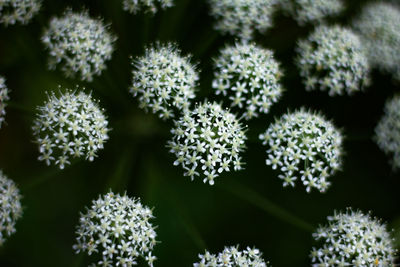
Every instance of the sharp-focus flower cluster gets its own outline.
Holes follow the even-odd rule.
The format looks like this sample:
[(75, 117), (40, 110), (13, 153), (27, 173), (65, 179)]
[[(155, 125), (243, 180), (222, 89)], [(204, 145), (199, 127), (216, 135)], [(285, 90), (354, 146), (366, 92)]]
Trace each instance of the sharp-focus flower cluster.
[(376, 141), (381, 150), (388, 154), (393, 154), (392, 164), (395, 169), (400, 169), (400, 96), (396, 96), (386, 102), (384, 109), (385, 114), (381, 119), (375, 129)]
[(173, 0), (124, 0), (123, 3), (123, 9), (130, 12), (131, 13), (135, 14), (141, 10), (141, 9), (145, 9), (148, 12), (150, 12), (154, 14), (156, 13), (158, 9), (158, 4), (163, 9), (173, 6)]
[(330, 27), (326, 26), (319, 26), (307, 39), (299, 42), (297, 64), (301, 71), (300, 73), (303, 78), (307, 90), (327, 90), (330, 96), (337, 95), (350, 94), (363, 89), (363, 87), (369, 84), (370, 69), (366, 53), (359, 38), (350, 30), (337, 26)]
[(158, 113), (161, 118), (166, 119), (177, 116), (176, 112), (181, 113), (189, 107), (191, 99), (195, 98), (195, 90), (196, 84), (199, 78), (198, 74), (194, 67), (190, 62), (190, 57), (181, 57), (181, 52), (174, 44), (161, 45), (157, 44), (153, 47), (147, 48), (144, 56), (138, 58), (132, 62), (134, 67), (133, 74), (133, 85), (130, 90), (134, 97), (139, 96), (140, 107), (146, 109), (151, 109), (153, 113)]
[(21, 196), (17, 187), (14, 182), (6, 177), (0, 169), (0, 246), (5, 242), (6, 238), (12, 234), (16, 232), (15, 226), (16, 222), (22, 215), (22, 209), (20, 201), (21, 200)]
[(319, 248), (313, 248), (310, 256), (314, 267), (325, 266), (350, 266), (367, 267), (376, 266), (383, 267), (394, 266), (394, 251), (391, 239), (387, 231), (385, 226), (376, 219), (372, 218), (368, 215), (365, 215), (359, 211), (354, 212), (349, 209), (346, 213), (339, 212), (328, 218), (329, 223), (325, 226), (319, 227), (317, 231), (313, 234), (314, 239), (319, 241)]
[(234, 46), (228, 46), (221, 51), (221, 55), (215, 60), (215, 65), (216, 69), (212, 86), (216, 91), (217, 95), (222, 93), (225, 97), (228, 94), (232, 107), (237, 107), (243, 110), (243, 117), (250, 119), (258, 116), (259, 113), (268, 113), (271, 105), (277, 102), (282, 93), (282, 88), (279, 82), (281, 74), (278, 63), (273, 57), (273, 53), (269, 50), (264, 49), (253, 44), (237, 44)]
[(42, 37), (42, 41), (50, 53), (49, 63), (50, 69), (55, 69), (58, 64), (62, 66), (61, 68), (67, 77), (73, 77), (77, 75), (83, 80), (88, 81), (92, 81), (94, 75), (99, 75), (106, 67), (105, 61), (110, 60), (113, 50), (113, 42), (117, 39), (109, 33), (107, 28), (100, 19), (94, 19), (90, 18), (87, 12), (75, 13), (68, 9), (62, 18), (55, 17), (50, 21), (50, 25)]
[(87, 209), (86, 213), (81, 215), (79, 223), (76, 230), (77, 238), (77, 243), (73, 247), (76, 253), (85, 252), (89, 255), (99, 255), (101, 259), (92, 266), (120, 266), (124, 267), (137, 265), (137, 259), (140, 257), (147, 261), (149, 266), (153, 266), (156, 257), (152, 255), (152, 250), (156, 243), (156, 236), (155, 227), (149, 222), (153, 217), (151, 209), (141, 204), (139, 199), (131, 198), (126, 195), (120, 196), (111, 192), (93, 201), (91, 207)]
[(211, 14), (217, 21), (215, 25), (215, 28), (223, 33), (228, 33), (241, 38), (247, 40), (252, 38), (255, 30), (260, 32), (264, 32), (272, 26), (272, 15), (274, 11), (277, 0), (209, 0), (211, 8)]
[(0, 76), (0, 128), (5, 119), (4, 118), (6, 113), (5, 109), (7, 104), (7, 102), (9, 99), (9, 92), (7, 87), (5, 83), (5, 79), (4, 78)]
[(195, 176), (204, 175), (203, 182), (213, 185), (216, 177), (224, 171), (230, 171), (233, 165), (233, 170), (238, 170), (242, 169), (242, 164), (240, 154), (244, 149), (244, 145), (246, 138), (243, 127), (234, 115), (227, 110), (222, 109), (221, 105), (214, 103), (205, 103), (199, 105), (192, 111), (187, 111), (179, 120), (175, 121), (175, 128), (171, 131), (173, 135), (172, 140), (168, 142), (168, 146), (171, 148), (170, 152), (175, 154), (177, 158), (173, 165), (181, 165), (186, 171), (183, 175), (190, 176), (193, 181)]
[(363, 42), (367, 49), (369, 59), (372, 65), (386, 72), (391, 73), (398, 79), (400, 79), (400, 26), (400, 7), (393, 4), (382, 2), (373, 2), (365, 6), (360, 15), (353, 23), (353, 26), (358, 33), (362, 36)]
[(27, 24), (32, 18), (40, 10), (41, 6), (41, 0), (0, 0), (0, 22), (6, 25), (12, 25), (18, 23)]
[(313, 187), (324, 193), (331, 183), (326, 180), (341, 167), (342, 141), (342, 134), (335, 128), (333, 124), (320, 115), (301, 110), (294, 113), (289, 113), (284, 115), (274, 123), (269, 126), (265, 133), (260, 134), (259, 138), (263, 141), (263, 144), (268, 146), (267, 152), (268, 156), (266, 164), (271, 165), (273, 169), (279, 168), (282, 173), (278, 177), (283, 180), (283, 186), (289, 185), (294, 186), (294, 183), (299, 177), (306, 187), (308, 193)]
[(195, 267), (210, 267), (225, 266), (240, 267), (244, 266), (259, 267), (266, 267), (267, 263), (262, 259), (262, 253), (258, 249), (254, 248), (247, 247), (246, 250), (240, 251), (238, 250), (238, 246), (233, 246), (229, 247), (225, 247), (224, 250), (217, 255), (211, 253), (205, 250), (205, 254), (199, 254), (200, 262), (192, 264)]
[(284, 11), (293, 17), (298, 23), (298, 24), (303, 25), (307, 23), (320, 22), (329, 16), (333, 16), (337, 15), (344, 10), (344, 3), (340, 0), (281, 0), (281, 6)]
[(81, 92), (76, 92), (68, 90), (58, 97), (53, 93), (48, 97), (48, 101), (42, 106), (38, 108), (38, 113), (34, 123), (33, 129), (36, 140), (39, 146), (40, 155), (38, 159), (46, 162), (47, 166), (54, 162), (62, 169), (66, 164), (70, 164), (70, 157), (78, 158), (84, 155), (90, 162), (94, 159), (98, 150), (103, 148), (103, 145), (108, 138), (108, 130), (107, 126), (108, 122), (97, 102), (93, 100), (91, 96)]

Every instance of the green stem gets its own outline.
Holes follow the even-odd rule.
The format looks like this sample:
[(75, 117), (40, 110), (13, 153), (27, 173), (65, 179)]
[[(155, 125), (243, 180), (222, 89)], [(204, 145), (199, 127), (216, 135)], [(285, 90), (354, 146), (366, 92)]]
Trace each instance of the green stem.
[(81, 251), (76, 257), (75, 261), (71, 264), (71, 267), (77, 267), (81, 266), (85, 255), (84, 252)]
[(67, 169), (72, 167), (82, 161), (78, 160), (77, 161), (73, 161), (70, 165), (68, 165), (63, 169), (61, 169), (56, 166), (49, 167), (47, 168), (51, 168), (46, 170), (46, 171), (36, 175), (32, 177), (28, 183), (21, 186), (21, 191), (28, 191), (33, 189), (39, 185), (40, 185), (48, 181)]
[(168, 198), (177, 215), (180, 219), (180, 222), (186, 231), (187, 233), (192, 239), (194, 243), (198, 248), (200, 250), (205, 250), (207, 247), (204, 241), (196, 227), (194, 225), (189, 218), (186, 209), (187, 208), (182, 205), (183, 202), (179, 200), (176, 196), (177, 196), (177, 193), (173, 191), (170, 187), (171, 186), (166, 185), (166, 186), (169, 190)]
[(133, 151), (137, 151), (134, 147), (130, 146), (125, 146), (124, 151), (122, 151), (121, 156), (117, 158), (116, 164), (116, 168), (114, 169), (110, 178), (105, 187), (105, 192), (109, 192), (110, 188), (111, 189), (115, 192), (122, 191), (126, 186), (129, 174), (130, 166), (131, 168), (133, 161), (134, 163), (134, 158)]
[(219, 36), (219, 34), (218, 32), (214, 30), (211, 35), (208, 32), (208, 36), (201, 40), (205, 40), (207, 41), (197, 42), (200, 44), (192, 51), (194, 51), (193, 54), (198, 58), (203, 58), (203, 57), (217, 40)]
[(12, 102), (7, 102), (6, 110), (8, 108), (9, 108), (26, 114), (32, 116), (34, 116), (34, 111), (31, 109), (23, 105), (10, 101)]
[(235, 181), (231, 181), (223, 186), (225, 187), (219, 187), (244, 200), (265, 211), (276, 218), (286, 223), (308, 232), (313, 232), (315, 228), (309, 223), (301, 219), (275, 204), (263, 196), (249, 188)]
[[(162, 195), (166, 197), (166, 201), (170, 202), (170, 205), (175, 212), (177, 217), (189, 236), (192, 240), (199, 250), (205, 250), (207, 247), (205, 243), (198, 230), (190, 219), (190, 217), (187, 212), (187, 208), (183, 205), (184, 201), (181, 201), (178, 197), (178, 193), (173, 188), (170, 183), (161, 181), (158, 177), (163, 177), (156, 171), (158, 170), (157, 166), (154, 162), (154, 158), (150, 158), (145, 162), (149, 162), (147, 169), (148, 171), (148, 180), (152, 185), (153, 191), (156, 184), (161, 187), (163, 191)], [(154, 181), (157, 179), (157, 182)]]

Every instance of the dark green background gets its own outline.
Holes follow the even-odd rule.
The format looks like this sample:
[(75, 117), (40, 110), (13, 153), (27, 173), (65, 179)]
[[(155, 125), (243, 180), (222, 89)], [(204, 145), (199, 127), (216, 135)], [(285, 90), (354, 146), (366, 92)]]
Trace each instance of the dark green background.
[[(90, 0), (83, 1), (45, 0), (41, 11), (28, 26), (0, 26), (0, 74), (6, 77), (8, 86), (11, 90), (11, 102), (7, 109), (6, 123), (0, 131), (0, 168), (20, 186), (23, 197), (24, 214), (17, 224), (17, 231), (0, 250), (0, 266), (87, 266), (88, 259), (74, 254), (72, 248), (75, 228), (80, 212), (96, 198), (110, 190), (141, 198), (144, 205), (153, 206), (159, 243), (154, 252), (158, 259), (155, 266), (190, 266), (206, 248), (216, 254), (226, 245), (257, 246), (273, 266), (310, 266), (308, 255), (313, 243), (311, 232), (336, 210), (352, 207), (382, 218), (400, 239), (399, 173), (391, 170), (388, 159), (372, 140), (375, 125), (383, 113), (382, 109), (386, 99), (399, 91), (400, 86), (391, 80), (389, 75), (373, 72), (373, 85), (355, 96), (329, 97), (326, 93), (305, 91), (293, 62), (295, 43), (312, 31), (312, 26), (300, 27), (291, 19), (277, 14), (274, 27), (264, 35), (257, 34), (256, 42), (275, 51), (285, 73), (283, 80), (286, 91), (281, 101), (273, 106), (270, 113), (249, 122), (247, 149), (243, 156), (246, 162), (246, 170), (233, 173), (225, 173), (218, 178), (215, 186), (206, 185), (198, 178), (192, 183), (180, 167), (173, 167), (174, 157), (165, 146), (172, 124), (138, 109), (138, 102), (127, 92), (131, 79), (130, 56), (142, 55), (144, 46), (157, 40), (177, 42), (185, 54), (191, 53), (202, 75), (196, 101), (213, 100), (211, 85), (212, 75), (212, 59), (226, 43), (235, 41), (230, 36), (222, 36), (213, 30), (213, 19), (209, 17), (206, 0), (175, 0), (176, 6), (153, 16), (140, 14), (132, 15), (123, 11), (121, 0)], [(265, 149), (258, 140), (258, 134), (264, 131), (273, 120), (288, 110), (294, 110), (303, 106), (315, 110), (319, 110), (335, 123), (346, 134), (343, 171), (331, 178), (332, 186), (325, 195), (314, 191), (308, 194), (300, 183), (294, 188), (285, 188), (270, 167), (265, 165)], [(111, 128), (110, 139), (94, 162), (79, 161), (62, 171), (36, 160), (38, 155), (31, 128), (36, 106), (41, 105), (46, 98), (46, 91), (57, 91), (58, 86), (73, 88), (77, 83), (101, 101), (101, 106), (106, 109)], [(103, 17), (118, 38), (113, 56), (102, 76), (87, 84), (71, 79), (65, 79), (60, 71), (48, 71), (46, 63), (47, 53), (39, 40), (52, 15), (61, 15), (68, 5), (77, 10), (86, 7), (91, 15)], [(348, 23), (365, 1), (348, 0), (346, 14), (336, 20), (343, 24)]]

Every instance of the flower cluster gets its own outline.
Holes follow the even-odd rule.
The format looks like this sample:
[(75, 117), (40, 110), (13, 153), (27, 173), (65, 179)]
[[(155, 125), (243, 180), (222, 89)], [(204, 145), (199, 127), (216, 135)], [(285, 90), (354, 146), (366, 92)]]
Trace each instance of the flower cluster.
[(344, 10), (344, 3), (340, 0), (281, 0), (281, 6), (284, 11), (289, 14), (301, 25), (308, 23), (319, 22), (328, 16), (333, 16), (337, 15)]
[(170, 7), (173, 5), (173, 0), (124, 0), (123, 3), (123, 9), (130, 12), (131, 13), (135, 14), (142, 9), (142, 8), (151, 13), (154, 14), (157, 12), (157, 4), (159, 4), (163, 10), (164, 9)]
[(17, 187), (14, 182), (6, 177), (0, 169), (0, 246), (5, 242), (7, 236), (9, 236), (16, 231), (15, 226), (16, 222), (22, 215), (22, 209), (20, 201), (21, 200), (21, 196)]
[(331, 183), (327, 181), (327, 178), (334, 174), (341, 166), (342, 142), (342, 134), (335, 128), (333, 124), (320, 115), (301, 110), (294, 113), (289, 113), (284, 115), (274, 123), (270, 125), (266, 132), (259, 136), (263, 144), (268, 146), (266, 164), (271, 165), (273, 169), (280, 168), (281, 173), (278, 177), (283, 180), (283, 186), (289, 185), (294, 186), (294, 182), (300, 177), (308, 193), (313, 187), (324, 193)]
[(385, 114), (381, 119), (375, 129), (375, 139), (377, 143), (381, 150), (388, 154), (393, 154), (392, 164), (394, 168), (399, 169), (400, 167), (400, 96), (396, 96), (387, 101), (385, 105), (384, 110)]
[(239, 154), (244, 150), (244, 145), (246, 138), (243, 127), (233, 114), (228, 111), (223, 109), (219, 104), (213, 103), (206, 103), (198, 105), (193, 111), (187, 111), (179, 120), (175, 121), (175, 128), (171, 130), (173, 136), (172, 140), (167, 143), (170, 148), (170, 152), (175, 154), (177, 158), (173, 165), (181, 165), (186, 171), (183, 175), (190, 176), (193, 181), (195, 176), (200, 176), (200, 171), (204, 176), (203, 182), (213, 185), (216, 177), (224, 171), (229, 171), (232, 166), (234, 170), (238, 170), (242, 169), (242, 162)]
[(215, 28), (223, 33), (228, 33), (232, 35), (237, 36), (243, 39), (248, 40), (252, 38), (255, 30), (262, 32), (264, 32), (272, 26), (272, 16), (277, 0), (209, 0), (211, 8), (211, 15), (216, 18), (217, 22)]
[(76, 253), (85, 252), (89, 255), (96, 254), (101, 255), (101, 259), (92, 266), (128, 266), (137, 265), (137, 258), (140, 257), (146, 260), (149, 266), (152, 266), (156, 258), (152, 253), (153, 248), (156, 244), (156, 236), (155, 227), (148, 221), (154, 217), (151, 209), (141, 204), (139, 199), (131, 198), (126, 195), (116, 195), (110, 192), (93, 201), (91, 207), (87, 209), (86, 213), (81, 215), (76, 231), (77, 237), (77, 242), (73, 247)]
[(300, 73), (303, 78), (307, 90), (327, 90), (330, 96), (338, 95), (342, 95), (346, 92), (350, 95), (357, 91), (362, 90), (364, 86), (369, 84), (370, 69), (366, 53), (359, 38), (350, 30), (337, 26), (320, 26), (305, 40), (300, 41), (297, 48), (298, 52), (297, 64), (300, 69)]
[(244, 110), (243, 115), (247, 120), (258, 116), (258, 112), (267, 114), (272, 104), (277, 102), (282, 93), (282, 88), (279, 80), (281, 75), (278, 62), (273, 57), (272, 51), (264, 49), (253, 44), (237, 44), (234, 46), (228, 46), (223, 49), (220, 56), (215, 61), (215, 67), (216, 69), (212, 86), (216, 90), (216, 94), (222, 94), (226, 96), (228, 91), (233, 91), (228, 93), (232, 107), (237, 107)]
[(51, 69), (55, 69), (58, 64), (62, 66), (61, 68), (67, 77), (73, 77), (77, 75), (83, 80), (88, 81), (92, 81), (94, 75), (100, 75), (102, 71), (106, 68), (105, 62), (111, 59), (111, 55), (113, 51), (113, 42), (117, 39), (109, 33), (107, 28), (100, 19), (91, 19), (87, 12), (75, 13), (68, 9), (62, 18), (53, 17), (51, 21), (50, 25), (42, 37), (42, 41), (47, 49), (50, 51), (49, 65)]
[(7, 87), (5, 83), (5, 79), (4, 78), (0, 76), (0, 128), (4, 121), (4, 117), (6, 113), (5, 109), (7, 104), (7, 102), (9, 99), (9, 92)]
[(198, 74), (194, 67), (190, 62), (190, 57), (181, 57), (181, 51), (174, 45), (170, 43), (166, 45), (157, 44), (153, 47), (147, 48), (144, 56), (135, 59), (132, 63), (134, 67), (133, 74), (133, 85), (130, 90), (134, 97), (139, 96), (140, 107), (146, 109), (151, 109), (154, 113), (158, 113), (161, 118), (166, 119), (177, 116), (176, 112), (182, 112), (189, 108), (190, 102), (195, 96), (195, 90), (196, 84), (199, 78)]
[(357, 266), (361, 267), (376, 266), (394, 266), (394, 255), (395, 251), (393, 248), (392, 241), (386, 229), (385, 225), (381, 224), (377, 219), (372, 218), (368, 215), (365, 215), (359, 211), (354, 212), (350, 209), (345, 213), (340, 212), (328, 217), (329, 224), (325, 226), (319, 227), (317, 231), (313, 234), (314, 239), (320, 242), (319, 248), (313, 248), (310, 256), (314, 267), (321, 266)]
[(205, 267), (228, 266), (234, 266), (232, 267), (240, 266), (263, 267), (267, 267), (267, 263), (262, 259), (262, 253), (258, 249), (254, 248), (252, 249), (249, 247), (242, 251), (238, 250), (238, 246), (233, 246), (229, 247), (225, 247), (224, 250), (217, 255), (211, 253), (205, 250), (205, 254), (199, 254), (200, 262), (192, 264), (195, 267)]
[(18, 22), (23, 24), (27, 24), (32, 18), (40, 10), (41, 6), (41, 0), (2, 0), (0, 3), (0, 22), (6, 25), (12, 25)]
[(357, 19), (353, 23), (354, 29), (359, 33), (363, 40), (363, 43), (366, 47), (368, 51), (368, 56), (372, 65), (386, 72), (391, 73), (398, 79), (400, 79), (400, 55), (399, 51), (400, 43), (400, 7), (393, 4), (382, 2), (373, 2), (366, 5)]
[(36, 140), (39, 146), (40, 155), (38, 159), (45, 162), (49, 165), (54, 161), (62, 170), (66, 164), (70, 164), (69, 158), (72, 157), (78, 158), (84, 155), (89, 161), (93, 160), (98, 150), (103, 148), (103, 145), (108, 138), (108, 130), (107, 126), (108, 122), (102, 111), (92, 97), (82, 92), (76, 92), (68, 90), (58, 98), (53, 92), (48, 98), (48, 101), (42, 106), (38, 108), (37, 118), (35, 119), (33, 129)]

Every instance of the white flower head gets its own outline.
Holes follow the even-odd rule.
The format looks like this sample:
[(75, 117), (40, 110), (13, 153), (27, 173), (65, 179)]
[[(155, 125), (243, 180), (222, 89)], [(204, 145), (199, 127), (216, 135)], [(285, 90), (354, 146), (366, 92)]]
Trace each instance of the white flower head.
[(22, 209), (20, 201), (21, 197), (19, 190), (14, 182), (10, 179), (0, 170), (0, 246), (4, 243), (7, 237), (16, 232), (15, 226), (16, 222), (22, 215)]
[(34, 135), (39, 148), (40, 155), (38, 159), (46, 162), (47, 165), (54, 163), (62, 169), (68, 164), (70, 164), (70, 159), (84, 157), (91, 162), (97, 155), (98, 150), (103, 149), (104, 144), (108, 138), (108, 123), (103, 110), (99, 108), (98, 102), (92, 99), (91, 95), (75, 91), (67, 90), (58, 96), (54, 93), (49, 94), (47, 102), (43, 106), (38, 107), (38, 111), (33, 128)]
[(125, 11), (129, 11), (130, 13), (135, 14), (139, 12), (140, 10), (145, 9), (145, 11), (154, 14), (157, 12), (159, 6), (163, 9), (174, 6), (173, 5), (173, 0), (124, 0), (123, 3), (123, 8)]
[(42, 42), (49, 51), (49, 67), (54, 70), (58, 64), (67, 77), (73, 77), (78, 76), (81, 80), (88, 81), (92, 81), (94, 75), (100, 75), (102, 71), (106, 68), (106, 61), (110, 60), (113, 50), (113, 44), (116, 38), (108, 32), (108, 26), (104, 26), (102, 19), (94, 19), (90, 18), (87, 11), (83, 11), (79, 13), (75, 13), (68, 8), (63, 17), (59, 18), (55, 17), (51, 19), (49, 27), (42, 37)]
[(216, 94), (228, 95), (231, 102), (231, 107), (240, 109), (243, 117), (248, 120), (259, 115), (259, 113), (268, 113), (272, 104), (277, 102), (281, 96), (283, 91), (280, 82), (281, 70), (278, 62), (274, 59), (272, 51), (259, 47), (254, 44), (247, 44), (237, 44), (233, 46), (226, 46), (221, 52), (220, 56), (215, 59), (215, 71), (212, 86), (216, 90)]
[(279, 169), (281, 173), (277, 176), (283, 180), (283, 186), (294, 186), (296, 180), (300, 179), (306, 188), (306, 192), (310, 192), (313, 187), (321, 192), (325, 192), (330, 185), (328, 178), (334, 174), (341, 166), (342, 142), (342, 134), (335, 128), (333, 124), (320, 115), (305, 111), (304, 109), (293, 113), (287, 113), (274, 123), (269, 126), (265, 133), (259, 135), (263, 145), (267, 145), (267, 151), (268, 157), (265, 164), (272, 166), (273, 169)]
[(368, 3), (362, 10), (360, 15), (354, 20), (353, 25), (354, 29), (359, 33), (362, 38), (363, 44), (368, 51), (368, 58), (373, 66), (380, 69), (385, 72), (393, 74), (395, 78), (400, 79), (400, 26), (400, 6), (381, 1), (377, 2)]
[(191, 111), (186, 111), (179, 119), (175, 121), (175, 128), (171, 130), (173, 137), (168, 143), (171, 153), (174, 153), (177, 158), (173, 165), (181, 165), (185, 171), (184, 176), (189, 176), (193, 180), (195, 176), (202, 176), (204, 183), (214, 184), (214, 180), (222, 171), (239, 170), (243, 168), (240, 154), (244, 149), (246, 137), (243, 127), (239, 120), (229, 110), (223, 109), (218, 103), (205, 103), (200, 104)]
[(328, 216), (328, 224), (324, 226), (320, 226), (313, 235), (314, 238), (319, 244), (317, 248), (313, 248), (310, 255), (313, 267), (326, 266), (348, 266), (369, 267), (373, 266), (382, 267), (394, 266), (394, 257), (395, 251), (389, 234), (386, 229), (386, 226), (377, 219), (369, 217), (370, 215), (364, 215), (362, 212), (349, 209), (345, 212), (335, 212), (333, 216)]
[(375, 139), (377, 143), (381, 150), (388, 154), (393, 155), (392, 160), (392, 164), (394, 169), (400, 169), (400, 96), (395, 96), (387, 101), (384, 108), (385, 113), (377, 125), (375, 129)]
[(319, 22), (323, 21), (326, 17), (336, 16), (343, 11), (345, 6), (342, 0), (281, 0), (280, 4), (283, 10), (295, 19), (299, 25), (304, 25), (308, 23), (312, 23)]
[(128, 266), (137, 265), (137, 259), (142, 258), (152, 267), (156, 258), (152, 253), (153, 249), (156, 244), (156, 235), (155, 228), (150, 221), (154, 217), (150, 208), (141, 204), (140, 199), (131, 198), (126, 195), (116, 195), (110, 191), (105, 195), (101, 196), (96, 200), (92, 201), (92, 205), (86, 209), (86, 213), (81, 213), (79, 223), (76, 228), (76, 244), (72, 247), (77, 253), (86, 252), (89, 256), (93, 254), (98, 256), (100, 260), (92, 264), (92, 266)]
[(37, 14), (41, 7), (42, 0), (0, 0), (0, 22), (6, 25), (12, 25), (17, 23), (26, 24), (31, 20), (33, 16)]
[(195, 267), (208, 267), (225, 266), (240, 267), (244, 266), (255, 267), (267, 267), (269, 262), (265, 262), (262, 257), (262, 253), (256, 248), (252, 248), (248, 247), (244, 250), (239, 250), (237, 246), (232, 246), (230, 247), (225, 247), (223, 251), (218, 254), (219, 255), (212, 254), (206, 250), (204, 254), (199, 254), (200, 262), (192, 264)]
[(209, 0), (211, 11), (210, 9), (211, 14), (217, 21), (215, 25), (216, 29), (224, 34), (228, 33), (231, 35), (239, 37), (245, 40), (249, 40), (253, 38), (254, 32), (256, 30), (263, 33), (272, 26), (272, 15), (274, 11), (277, 0)]
[(5, 83), (5, 79), (1, 76), (0, 77), (0, 128), (5, 119), (6, 112), (5, 110), (7, 103), (7, 102), (9, 99), (9, 91)]
[(298, 54), (297, 63), (307, 91), (319, 89), (323, 91), (327, 91), (330, 96), (347, 94), (351, 95), (355, 92), (362, 90), (365, 86), (369, 85), (370, 79), (370, 68), (366, 53), (358, 36), (354, 34), (351, 30), (338, 26), (318, 26), (315, 30), (307, 39), (299, 42), (297, 50)]
[(144, 56), (137, 58), (131, 62), (134, 67), (133, 73), (133, 84), (130, 90), (133, 96), (139, 98), (140, 106), (146, 110), (150, 109), (154, 113), (158, 114), (160, 118), (167, 119), (175, 117), (180, 113), (189, 108), (191, 99), (195, 98), (195, 90), (199, 76), (195, 68), (190, 62), (190, 56), (182, 57), (181, 52), (175, 45), (170, 43), (163, 45), (158, 43), (147, 48)]

